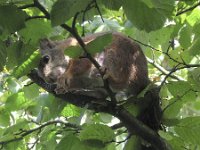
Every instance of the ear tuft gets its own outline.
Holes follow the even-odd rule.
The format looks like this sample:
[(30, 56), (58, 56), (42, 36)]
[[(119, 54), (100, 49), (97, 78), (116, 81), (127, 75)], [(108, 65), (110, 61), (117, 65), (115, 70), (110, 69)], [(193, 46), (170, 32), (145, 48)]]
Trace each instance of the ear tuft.
[(54, 42), (49, 39), (45, 38), (43, 39), (41, 39), (40, 42), (40, 48), (43, 49), (51, 49), (55, 47), (56, 45)]

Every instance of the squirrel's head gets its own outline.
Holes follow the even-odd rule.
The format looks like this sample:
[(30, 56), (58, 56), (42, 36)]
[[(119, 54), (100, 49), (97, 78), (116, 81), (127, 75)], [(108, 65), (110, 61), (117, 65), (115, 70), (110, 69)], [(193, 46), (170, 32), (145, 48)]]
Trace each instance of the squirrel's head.
[(57, 80), (65, 71), (66, 70), (69, 59), (68, 57), (64, 55), (64, 50), (62, 47), (60, 42), (55, 42), (48, 39), (44, 39), (40, 40), (40, 50), (41, 56), (42, 56), (38, 67), (39, 73), (39, 74), (46, 82), (51, 83), (56, 83)]

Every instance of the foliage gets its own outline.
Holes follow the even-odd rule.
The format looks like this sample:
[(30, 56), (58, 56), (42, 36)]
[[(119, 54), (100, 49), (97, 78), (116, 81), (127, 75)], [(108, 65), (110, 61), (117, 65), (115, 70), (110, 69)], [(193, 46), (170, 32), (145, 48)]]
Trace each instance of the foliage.
[[(200, 18), (200, 3), (195, 0), (183, 0), (179, 1), (171, 0), (86, 0), (39, 0), (0, 0), (0, 93), (0, 147), (7, 150), (12, 149), (65, 149), (74, 150), (78, 149), (101, 150), (108, 150), (123, 149), (128, 150), (133, 148), (140, 149), (140, 145), (138, 145), (139, 138), (136, 136), (128, 137), (126, 129), (122, 126), (116, 128), (112, 125), (116, 124), (120, 121), (110, 114), (100, 113), (95, 113), (84, 108), (80, 108), (65, 102), (45, 91), (33, 82), (26, 76), (31, 70), (37, 66), (39, 57), (40, 57), (37, 51), (40, 38), (50, 38), (54, 40), (60, 40), (66, 38), (70, 35), (61, 25), (76, 26), (77, 30), (80, 35), (106, 31), (118, 31), (122, 32), (140, 44), (149, 62), (149, 75), (151, 80), (161, 87), (160, 95), (162, 99), (162, 106), (163, 114), (162, 116), (163, 126), (167, 129), (158, 133), (171, 145), (172, 149), (177, 150), (187, 149), (196, 150), (200, 149), (199, 133), (200, 129), (200, 85), (200, 63), (200, 40), (199, 36)], [(110, 38), (108, 34), (92, 42), (87, 48), (92, 53), (98, 52), (100, 48), (109, 43)], [(65, 53), (76, 58), (80, 53), (81, 47), (73, 47)], [(128, 103), (130, 111), (134, 114), (138, 114), (139, 107)], [(73, 20), (74, 16), (77, 15), (77, 11), (79, 12), (76, 24)], [(40, 4), (44, 6), (41, 10)]]

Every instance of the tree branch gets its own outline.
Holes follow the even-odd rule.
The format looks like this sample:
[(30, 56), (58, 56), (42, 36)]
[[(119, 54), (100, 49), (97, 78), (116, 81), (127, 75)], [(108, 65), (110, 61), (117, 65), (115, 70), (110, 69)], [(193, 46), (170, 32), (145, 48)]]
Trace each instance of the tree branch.
[[(152, 144), (155, 148), (156, 149), (168, 150), (170, 149), (164, 141), (158, 134), (148, 127), (145, 124), (138, 120), (132, 115), (122, 107), (116, 105), (116, 101), (114, 93), (109, 89), (109, 86), (107, 81), (103, 81), (105, 82), (105, 88), (108, 92), (111, 99), (111, 101), (109, 101), (104, 98), (97, 98), (86, 95), (82, 95), (79, 93), (74, 93), (70, 91), (64, 94), (57, 95), (54, 91), (56, 87), (56, 85), (50, 85), (44, 82), (44, 80), (39, 77), (36, 72), (33, 71), (27, 76), (31, 79), (37, 84), (42, 87), (47, 91), (62, 99), (79, 107), (84, 107), (86, 104), (88, 107), (88, 109), (91, 109), (97, 112), (105, 112), (113, 115), (120, 119), (124, 124), (124, 126), (128, 129), (130, 133), (135, 133), (148, 142)], [(62, 27), (68, 31), (75, 37), (85, 53), (87, 58), (93, 63), (96, 68), (100, 70), (100, 67), (100, 66), (96, 61), (88, 52), (83, 41), (74, 28), (72, 28), (65, 24), (62, 24), (61, 27)], [(42, 12), (43, 12), (47, 19), (50, 19), (50, 15), (46, 9), (37, 1), (39, 0), (34, 0), (34, 5)], [(100, 71), (100, 72), (103, 77), (103, 73)]]
[[(169, 71), (168, 71), (158, 64), (152, 60), (150, 58), (146, 57), (149, 64), (150, 63), (152, 65), (165, 75), (168, 75), (169, 73)], [(170, 77), (177, 80), (184, 80), (184, 79), (178, 76), (170, 74)]]
[[(101, 75), (104, 83), (104, 87), (109, 95), (109, 98), (110, 96), (112, 103), (113, 101), (113, 105), (116, 105), (116, 100), (115, 95), (112, 91), (110, 87), (107, 79), (104, 80), (103, 78), (104, 74), (104, 72), (102, 72), (100, 68), (101, 68), (101, 67), (97, 61), (92, 57), (86, 48), (85, 44), (82, 39), (77, 32), (75, 28), (71, 28), (71, 27), (65, 24), (64, 24), (60, 25), (60, 26), (65, 29), (72, 34), (82, 48), (86, 56), (85, 57), (89, 59), (98, 70)], [(39, 0), (34, 0), (35, 7), (36, 7), (41, 11), (43, 12), (47, 19), (50, 19), (50, 15), (48, 11), (37, 1)], [(77, 16), (74, 19), (73, 24), (75, 24)]]
[(191, 7), (186, 9), (179, 12), (177, 12), (176, 16), (178, 16), (189, 11), (191, 11), (197, 7), (200, 6), (200, 2), (197, 3), (197, 4)]
[(81, 128), (77, 126), (77, 125), (69, 123), (66, 123), (60, 120), (53, 120), (55, 121), (50, 121), (43, 124), (35, 128), (25, 131), (21, 131), (15, 135), (17, 136), (12, 139), (7, 140), (3, 141), (0, 141), (0, 145), (2, 145), (17, 141), (21, 140), (26, 136), (36, 131), (40, 130), (45, 127), (49, 125), (58, 124), (58, 123), (63, 124), (67, 127), (74, 128), (79, 128), (77, 129)]
[(47, 17), (45, 16), (31, 16), (27, 18), (24, 20), (27, 21), (34, 19), (43, 19)]
[(28, 4), (26, 5), (20, 6), (17, 8), (22, 9), (26, 9), (31, 7), (35, 7), (35, 5), (33, 4)]
[(121, 106), (114, 106), (112, 102), (107, 100), (104, 98), (97, 98), (84, 95), (75, 94), (70, 92), (68, 92), (64, 94), (57, 95), (54, 91), (55, 87), (55, 85), (51, 85), (47, 84), (44, 80), (39, 77), (36, 71), (33, 71), (27, 76), (31, 79), (37, 84), (43, 88), (50, 93), (54, 94), (55, 96), (60, 98), (63, 100), (73, 104), (79, 107), (84, 107), (87, 105), (89, 109), (93, 110), (97, 112), (103, 112), (111, 114), (121, 120), (126, 128), (128, 129), (130, 133), (133, 133), (138, 135), (145, 140), (150, 143), (156, 148), (154, 149), (170, 150), (170, 149), (163, 139), (155, 132), (140, 121), (138, 120)]

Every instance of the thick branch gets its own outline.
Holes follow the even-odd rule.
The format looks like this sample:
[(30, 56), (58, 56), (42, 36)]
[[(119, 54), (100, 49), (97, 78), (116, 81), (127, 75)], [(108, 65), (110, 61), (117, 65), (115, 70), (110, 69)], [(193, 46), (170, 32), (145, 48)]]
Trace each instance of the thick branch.
[(83, 95), (79, 95), (69, 92), (65, 94), (56, 95), (54, 91), (55, 87), (55, 85), (50, 85), (44, 82), (44, 80), (39, 77), (36, 71), (32, 71), (28, 76), (37, 84), (42, 87), (47, 91), (54, 94), (55, 96), (60, 98), (79, 107), (84, 107), (87, 105), (89, 109), (100, 112), (103, 112), (111, 114), (116, 117), (120, 119), (124, 125), (129, 131), (131, 133), (135, 133), (145, 140), (153, 145), (156, 149), (169, 150), (171, 150), (170, 149), (161, 137), (155, 132), (140, 121), (138, 120), (132, 115), (122, 107), (118, 106), (114, 106), (112, 102), (105, 99), (100, 99)]
[(171, 150), (171, 147), (155, 132), (149, 128), (145, 125), (143, 124), (129, 113), (129, 112), (124, 109), (118, 107), (117, 114), (112, 114), (115, 116), (119, 118), (126, 126), (129, 131), (130, 132), (134, 134), (138, 135), (144, 139), (145, 140), (152, 144), (152, 145), (155, 149), (156, 150)]

